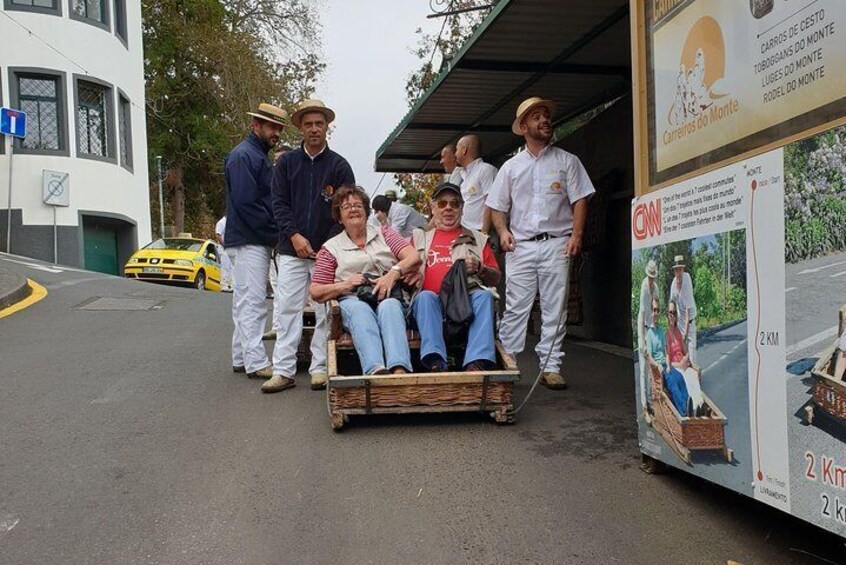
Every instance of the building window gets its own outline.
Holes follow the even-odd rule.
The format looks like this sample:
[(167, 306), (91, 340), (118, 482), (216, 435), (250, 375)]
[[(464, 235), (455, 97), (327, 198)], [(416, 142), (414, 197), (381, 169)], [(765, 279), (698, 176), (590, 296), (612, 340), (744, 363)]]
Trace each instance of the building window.
[(114, 0), (114, 23), (116, 35), (126, 44), (128, 40), (127, 29), (126, 0)]
[(20, 146), (26, 149), (47, 150), (63, 150), (64, 143), (62, 132), (62, 109), (60, 105), (60, 92), (61, 86), (58, 77), (19, 75), (17, 92), (20, 109), (27, 114), (27, 135), (21, 142)]
[(36, 12), (57, 15), (61, 15), (61, 9), (60, 0), (4, 0), (4, 6), (6, 10), (14, 10)]
[(121, 165), (131, 171), (133, 166), (131, 123), (131, 102), (121, 93), (118, 94), (118, 138), (120, 161)]
[(98, 84), (82, 81), (78, 81), (77, 86), (77, 153), (85, 155), (103, 157), (108, 157), (114, 154), (108, 142), (108, 132), (109, 126), (108, 111), (110, 91), (106, 88)]
[(109, 0), (70, 0), (70, 13), (72, 18), (99, 26), (110, 30), (109, 15)]

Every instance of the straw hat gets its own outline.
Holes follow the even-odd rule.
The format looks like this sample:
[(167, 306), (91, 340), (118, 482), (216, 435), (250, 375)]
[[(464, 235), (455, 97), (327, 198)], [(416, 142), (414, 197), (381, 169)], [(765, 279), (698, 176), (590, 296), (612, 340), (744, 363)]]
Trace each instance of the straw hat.
[(248, 115), (279, 125), (284, 126), (288, 126), (288, 116), (286, 111), (273, 105), (265, 103), (260, 103), (256, 112), (247, 112)]
[(657, 265), (654, 259), (650, 259), (647, 264), (645, 269), (646, 275), (650, 278), (657, 278)]
[(521, 124), (523, 119), (529, 111), (539, 106), (543, 106), (547, 108), (551, 117), (557, 113), (557, 105), (554, 101), (543, 99), (539, 97), (532, 97), (523, 101), (518, 107), (515, 119), (512, 125), (512, 132), (518, 135), (523, 135), (520, 129)]
[(397, 197), (397, 193), (395, 190), (391, 189), (385, 191), (384, 194), (387, 199), (392, 201), (396, 201), (398, 199)]
[(335, 117), (334, 111), (327, 107), (321, 100), (315, 99), (307, 99), (299, 104), (296, 111), (292, 114), (291, 118), (292, 124), (298, 128), (301, 127), (301, 119), (304, 114), (311, 112), (318, 112), (323, 113), (326, 118), (327, 125), (334, 121)]
[(673, 268), (683, 268), (687, 265), (684, 264), (684, 256), (682, 255), (676, 255), (674, 258), (674, 263)]

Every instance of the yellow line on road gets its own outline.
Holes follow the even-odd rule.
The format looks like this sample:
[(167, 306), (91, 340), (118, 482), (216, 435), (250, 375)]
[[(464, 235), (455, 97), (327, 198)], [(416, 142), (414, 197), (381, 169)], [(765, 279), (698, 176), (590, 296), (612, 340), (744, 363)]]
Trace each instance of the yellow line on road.
[(47, 289), (30, 279), (26, 279), (32, 291), (31, 294), (26, 298), (1, 310), (0, 311), (0, 318), (4, 318), (28, 307), (38, 302), (48, 295)]

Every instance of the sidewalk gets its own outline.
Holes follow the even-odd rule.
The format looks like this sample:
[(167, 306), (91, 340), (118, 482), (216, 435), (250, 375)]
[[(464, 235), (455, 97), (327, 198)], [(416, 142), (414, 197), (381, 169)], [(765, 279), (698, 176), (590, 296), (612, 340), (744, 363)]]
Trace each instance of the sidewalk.
[(0, 310), (1, 310), (26, 298), (31, 294), (32, 290), (28, 284), (26, 278), (19, 274), (0, 266)]

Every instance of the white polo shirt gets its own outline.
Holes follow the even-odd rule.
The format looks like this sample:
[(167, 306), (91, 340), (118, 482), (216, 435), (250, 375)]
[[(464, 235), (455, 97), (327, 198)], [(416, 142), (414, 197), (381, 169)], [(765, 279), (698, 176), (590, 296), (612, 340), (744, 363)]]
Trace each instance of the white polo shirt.
[(670, 299), (677, 303), (678, 315), (677, 321), (682, 332), (686, 331), (682, 324), (687, 322), (685, 310), (689, 308), (689, 312), (690, 320), (694, 320), (697, 315), (697, 309), (695, 301), (691, 276), (686, 272), (682, 272), (681, 288), (678, 287), (675, 276), (672, 280), (669, 293)]
[(466, 168), (456, 168), (450, 181), (460, 186), (464, 203), (461, 222), (462, 226), (472, 229), (481, 230), (484, 218), (485, 203), (488, 193), (494, 182), (498, 171), (496, 167), (485, 162), (480, 157), (468, 164)]
[(558, 237), (571, 234), (573, 227), (572, 205), (579, 200), (592, 196), (596, 191), (582, 163), (575, 155), (553, 146), (546, 146), (537, 158), (526, 148), (504, 163), (487, 197), (486, 205), (494, 210), (510, 213), (510, 229), (516, 241), (523, 241), (545, 233)]

